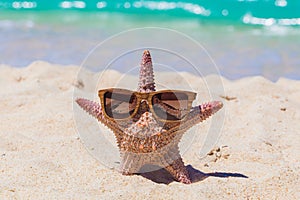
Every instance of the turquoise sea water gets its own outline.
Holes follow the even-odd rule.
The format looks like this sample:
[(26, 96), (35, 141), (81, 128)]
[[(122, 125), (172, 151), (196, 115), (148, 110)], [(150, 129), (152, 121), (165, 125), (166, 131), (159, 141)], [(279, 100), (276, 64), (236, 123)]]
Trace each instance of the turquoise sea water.
[[(205, 0), (191, 1), (105, 1), (86, 0), (82, 1), (60, 1), (56, 0), (50, 1), (0, 1), (0, 63), (20, 67), (26, 66), (36, 60), (44, 60), (49, 62), (68, 65), (73, 64), (80, 65), (90, 50), (103, 41), (115, 34), (135, 28), (152, 27), (168, 28), (187, 35), (200, 43), (208, 52), (217, 65), (222, 75), (228, 78), (233, 79), (253, 75), (261, 75), (272, 80), (276, 80), (280, 77), (286, 77), (300, 80), (300, 1), (282, 0), (221, 0), (209, 1)], [(113, 51), (140, 40), (142, 36), (135, 36), (108, 48), (107, 52)], [(197, 54), (197, 48), (183, 48), (184, 53)], [(205, 55), (199, 54), (198, 58), (203, 61), (203, 66), (207, 65)], [(124, 72), (130, 67), (120, 66), (117, 70)], [(176, 70), (185, 71), (190, 69), (178, 66)], [(175, 41), (170, 46), (180, 46), (183, 44)]]

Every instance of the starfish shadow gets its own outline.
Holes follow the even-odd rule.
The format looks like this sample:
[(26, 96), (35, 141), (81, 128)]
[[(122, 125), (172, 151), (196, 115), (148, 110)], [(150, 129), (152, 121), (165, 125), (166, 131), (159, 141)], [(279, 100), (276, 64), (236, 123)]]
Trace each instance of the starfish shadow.
[[(187, 168), (192, 180), (192, 184), (203, 180), (209, 177), (213, 177), (226, 178), (232, 177), (239, 178), (249, 178), (246, 175), (238, 173), (216, 172), (210, 173), (205, 173), (198, 170), (194, 168), (190, 165), (188, 165)], [(160, 169), (153, 171), (141, 173), (139, 173), (139, 175), (156, 183), (161, 184), (165, 184), (167, 185), (175, 181), (171, 174), (166, 170), (164, 168), (160, 168)]]

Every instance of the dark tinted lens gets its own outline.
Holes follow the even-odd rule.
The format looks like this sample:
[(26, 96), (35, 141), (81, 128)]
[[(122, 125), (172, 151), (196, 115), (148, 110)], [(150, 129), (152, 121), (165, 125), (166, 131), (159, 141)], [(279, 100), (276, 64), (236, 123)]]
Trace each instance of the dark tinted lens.
[(104, 95), (104, 100), (105, 110), (108, 116), (117, 119), (121, 119), (128, 118), (133, 113), (136, 106), (136, 96), (133, 94), (129, 92), (123, 91), (113, 91), (111, 92), (106, 92)]
[(159, 93), (153, 96), (152, 99), (152, 103), (155, 114), (162, 119), (169, 120), (179, 120), (183, 118), (188, 112), (188, 97), (185, 93), (175, 92), (165, 92), (163, 93)]

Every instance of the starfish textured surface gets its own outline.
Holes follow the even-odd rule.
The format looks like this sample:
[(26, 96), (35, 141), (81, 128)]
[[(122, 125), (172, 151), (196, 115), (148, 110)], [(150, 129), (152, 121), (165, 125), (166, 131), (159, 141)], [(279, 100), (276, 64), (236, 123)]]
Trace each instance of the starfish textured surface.
[[(125, 175), (130, 175), (141, 172), (141, 168), (145, 165), (159, 166), (164, 168), (178, 181), (189, 185), (192, 181), (188, 171), (181, 158), (178, 145), (184, 133), (190, 128), (208, 118), (222, 108), (223, 104), (219, 101), (215, 101), (196, 106), (191, 108), (182, 120), (172, 121), (168, 120), (162, 121), (157, 119), (151, 109), (149, 103), (143, 99), (138, 105), (136, 112), (127, 120), (120, 121), (107, 116), (104, 112), (103, 105), (83, 98), (80, 98), (75, 101), (87, 112), (109, 128), (114, 132), (120, 152), (121, 160), (120, 171)], [(138, 93), (147, 95), (155, 92), (155, 86), (153, 68), (150, 52), (146, 50), (143, 54), (141, 64), (139, 81), (138, 86)], [(169, 113), (175, 116), (179, 116), (182, 110), (177, 110), (158, 101), (157, 107), (165, 109)]]

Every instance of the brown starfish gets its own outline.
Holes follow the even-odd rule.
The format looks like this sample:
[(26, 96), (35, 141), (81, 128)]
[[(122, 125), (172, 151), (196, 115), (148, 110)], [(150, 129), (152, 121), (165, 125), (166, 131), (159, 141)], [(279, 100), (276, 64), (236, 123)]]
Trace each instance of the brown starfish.
[[(131, 175), (139, 172), (143, 166), (149, 164), (165, 168), (177, 181), (188, 184), (191, 183), (191, 178), (184, 164), (180, 155), (178, 145), (184, 133), (190, 128), (196, 124), (201, 122), (222, 108), (223, 104), (219, 101), (214, 101), (193, 107), (186, 111), (186, 116), (180, 120), (170, 121), (172, 120), (157, 120), (157, 118), (150, 108), (149, 102), (144, 99), (155, 92), (155, 87), (152, 62), (150, 52), (146, 50), (143, 54), (141, 65), (137, 95), (146, 96), (137, 105), (139, 106), (135, 110), (134, 115), (125, 120), (119, 120), (108, 116), (104, 107), (103, 98), (101, 104), (82, 98), (77, 99), (76, 102), (86, 111), (113, 131), (115, 135), (119, 149), (121, 158), (121, 170), (124, 175)], [(172, 115), (177, 116), (184, 111), (175, 108), (165, 103), (158, 100), (156, 105)], [(134, 109), (129, 107), (129, 110)]]

